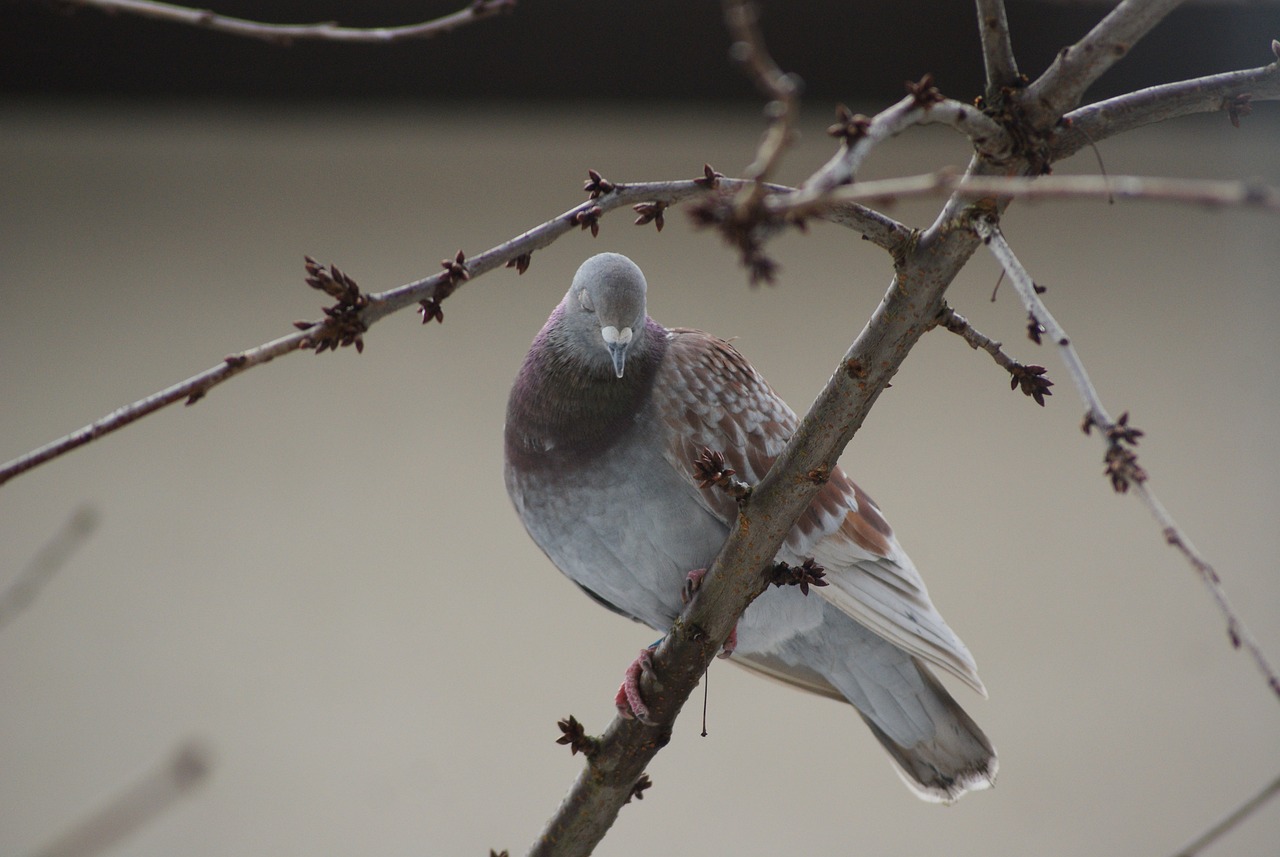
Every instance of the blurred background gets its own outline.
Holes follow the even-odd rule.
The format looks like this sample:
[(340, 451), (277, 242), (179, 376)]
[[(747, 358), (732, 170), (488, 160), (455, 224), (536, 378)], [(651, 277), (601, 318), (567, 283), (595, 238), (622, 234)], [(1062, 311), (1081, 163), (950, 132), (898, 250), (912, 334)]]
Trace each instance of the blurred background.
[[(620, 672), (654, 633), (600, 609), (557, 573), (522, 531), (501, 486), (501, 432), (507, 389), (527, 346), (586, 255), (624, 251), (646, 269), (654, 318), (731, 337), (787, 401), (803, 411), (878, 302), (892, 274), (889, 257), (846, 230), (821, 224), (771, 245), (782, 271), (776, 287), (750, 289), (732, 251), (673, 211), (661, 235), (620, 212), (537, 253), (526, 275), (503, 270), (473, 281), (447, 302), (442, 326), (402, 312), (366, 333), (365, 354), (290, 355), (17, 478), (0, 489), (0, 589), (20, 579), (79, 510), (91, 509), (98, 526), (0, 632), (0, 854), (31, 855), (195, 738), (213, 762), (202, 786), (114, 847), (117, 855), (391, 855), (523, 853), (580, 769), (554, 724), (572, 712), (594, 733), (607, 725)], [(303, 253), (338, 265), (370, 292), (435, 273), (441, 258), (491, 247), (576, 205), (588, 167), (618, 181), (695, 177), (705, 161), (732, 176), (750, 161), (763, 126), (759, 101), (728, 60), (717, 4), (525, 3), (512, 13), (435, 40), (384, 48), (301, 44), (289, 48), (39, 2), (0, 5), (0, 460), (12, 458), (319, 315), (320, 296), (303, 285)], [(975, 654), (992, 698), (955, 691), (1002, 752), (999, 785), (946, 808), (920, 803), (902, 787), (876, 742), (849, 708), (713, 664), (705, 739), (693, 703), (649, 772), (656, 785), (623, 812), (598, 853), (1170, 854), (1280, 773), (1280, 709), (1246, 656), (1232, 650), (1212, 601), (1136, 500), (1113, 494), (1102, 474), (1102, 444), (1079, 431), (1083, 409), (1054, 354), (1025, 339), (1025, 313), (989, 258), (979, 253), (948, 293), (951, 304), (1020, 360), (1045, 363), (1058, 386), (1044, 409), (1008, 389), (1006, 374), (950, 333), (932, 332), (911, 355), (842, 460), (885, 511), (949, 621)], [(1107, 405), (1147, 432), (1138, 450), (1155, 489), (1219, 570), (1239, 610), (1273, 658), (1280, 658), (1280, 461), (1276, 454), (1280, 409), (1280, 229), (1267, 214), (1133, 203), (1015, 204), (1005, 230), (1084, 357)], [(872, 4), (766, 4), (765, 33), (780, 62), (807, 80), (803, 134), (779, 178), (798, 183), (832, 153), (824, 130), (836, 99), (870, 113), (898, 98), (902, 81), (932, 70), (947, 94), (967, 100), (980, 90), (976, 30), (969, 4), (904, 4), (889, 17)], [(1280, 110), (1262, 102), (1237, 130), (1220, 114), (1185, 119), (1099, 143), (1110, 173), (1280, 180)], [(1209, 4), (1180, 11), (1106, 78), (1106, 91), (1267, 63), (1280, 27), (1276, 4)], [(1022, 69), (1034, 75), (1106, 7), (1013, 2), (1009, 7)], [(398, 24), (453, 10), (451, 3), (226, 3), (218, 11), (288, 21)], [(863, 178), (912, 174), (967, 162), (965, 140), (944, 129), (914, 129), (874, 152)], [(1214, 856), (1275, 854), (1280, 802), (1273, 802), (1212, 849)], [(888, 211), (912, 227), (931, 223), (939, 202), (918, 202)], [(1097, 171), (1088, 151), (1058, 166), (1060, 173)]]

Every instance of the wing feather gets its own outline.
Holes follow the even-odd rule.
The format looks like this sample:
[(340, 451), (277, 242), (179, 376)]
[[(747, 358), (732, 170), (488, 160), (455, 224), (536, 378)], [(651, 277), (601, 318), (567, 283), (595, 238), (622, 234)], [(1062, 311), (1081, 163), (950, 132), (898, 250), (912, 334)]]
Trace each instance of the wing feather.
[[(814, 590), (846, 614), (899, 647), (950, 672), (985, 696), (972, 656), (932, 604), (923, 581), (873, 501), (840, 468), (836, 468), (789, 535), (780, 556), (789, 561), (811, 556), (826, 569), (829, 585)], [(737, 512), (734, 500), (713, 485), (700, 490), (693, 464), (705, 447), (720, 451), (740, 477), (753, 484), (762, 479), (799, 424), (794, 413), (729, 343), (700, 331), (676, 328), (668, 332), (668, 351), (652, 391), (654, 411), (667, 426), (666, 436), (673, 439), (664, 453), (666, 460), (683, 477), (701, 505), (728, 525)], [(763, 664), (749, 664), (764, 673), (773, 671)]]

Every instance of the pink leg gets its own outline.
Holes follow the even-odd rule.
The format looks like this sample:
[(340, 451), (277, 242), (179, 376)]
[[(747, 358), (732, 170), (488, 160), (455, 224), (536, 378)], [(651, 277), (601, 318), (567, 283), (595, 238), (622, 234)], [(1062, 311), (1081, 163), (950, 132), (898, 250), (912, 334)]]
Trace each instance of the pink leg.
[(681, 597), (682, 603), (688, 604), (692, 599), (694, 595), (700, 588), (707, 571), (704, 567), (690, 571), (687, 576), (685, 583), (681, 591)]
[[(681, 592), (682, 603), (688, 604), (699, 589), (708, 569), (702, 568), (689, 572)], [(737, 631), (736, 626), (731, 633), (717, 657), (728, 658), (735, 651), (737, 643)]]
[(642, 696), (639, 685), (641, 676), (644, 672), (652, 669), (652, 654), (658, 643), (642, 650), (625, 672), (623, 681), (615, 697), (615, 705), (620, 715), (627, 719), (637, 719), (649, 725), (654, 725), (649, 709)]
[(724, 659), (730, 657), (736, 649), (737, 643), (737, 629), (735, 625), (717, 657)]

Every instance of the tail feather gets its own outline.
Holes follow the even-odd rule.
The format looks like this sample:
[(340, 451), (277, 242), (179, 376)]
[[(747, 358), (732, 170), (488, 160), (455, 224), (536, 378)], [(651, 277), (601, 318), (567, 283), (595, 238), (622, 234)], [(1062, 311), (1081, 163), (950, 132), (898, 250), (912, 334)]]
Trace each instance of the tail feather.
[(890, 756), (906, 785), (925, 801), (951, 803), (967, 791), (991, 787), (998, 769), (996, 751), (987, 737), (922, 661), (826, 604), (822, 623), (808, 632), (775, 644), (771, 652), (752, 651), (740, 645), (733, 659), (744, 666), (812, 692), (843, 699), (854, 706)]
[(911, 658), (922, 678), (925, 691), (932, 698), (921, 701), (932, 713), (936, 729), (934, 736), (907, 746), (891, 738), (868, 714), (859, 711), (867, 725), (888, 752), (905, 784), (922, 799), (933, 802), (952, 803), (967, 791), (984, 789), (993, 785), (998, 771), (998, 759), (995, 749), (987, 737), (924, 664)]

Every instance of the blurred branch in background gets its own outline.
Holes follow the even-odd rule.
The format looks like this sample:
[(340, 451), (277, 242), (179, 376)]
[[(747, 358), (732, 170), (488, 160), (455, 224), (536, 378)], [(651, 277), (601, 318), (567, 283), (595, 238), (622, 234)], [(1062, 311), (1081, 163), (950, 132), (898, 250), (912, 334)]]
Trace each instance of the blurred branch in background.
[(337, 42), (385, 44), (400, 41), (432, 38), (460, 27), (514, 9), (517, 0), (476, 0), (464, 9), (429, 21), (399, 26), (368, 28), (344, 27), (332, 22), (305, 24), (280, 24), (260, 22), (219, 14), (212, 11), (147, 0), (62, 0), (66, 5), (94, 8), (109, 14), (128, 14), (286, 45), (301, 40)]
[(1269, 800), (1280, 793), (1280, 776), (1278, 776), (1256, 794), (1201, 835), (1178, 851), (1175, 857), (1194, 857), (1211, 845), (1264, 805)]
[(179, 797), (189, 793), (208, 778), (212, 763), (211, 751), (197, 741), (189, 740), (178, 747), (169, 759), (108, 799), (105, 805), (90, 816), (74, 824), (52, 842), (36, 852), (32, 857), (91, 857), (106, 851), (169, 809)]
[(6, 626), (21, 612), (33, 602), (41, 589), (83, 544), (97, 527), (98, 515), (93, 507), (86, 505), (76, 510), (53, 537), (44, 545), (9, 585), (0, 592), (0, 631)]

